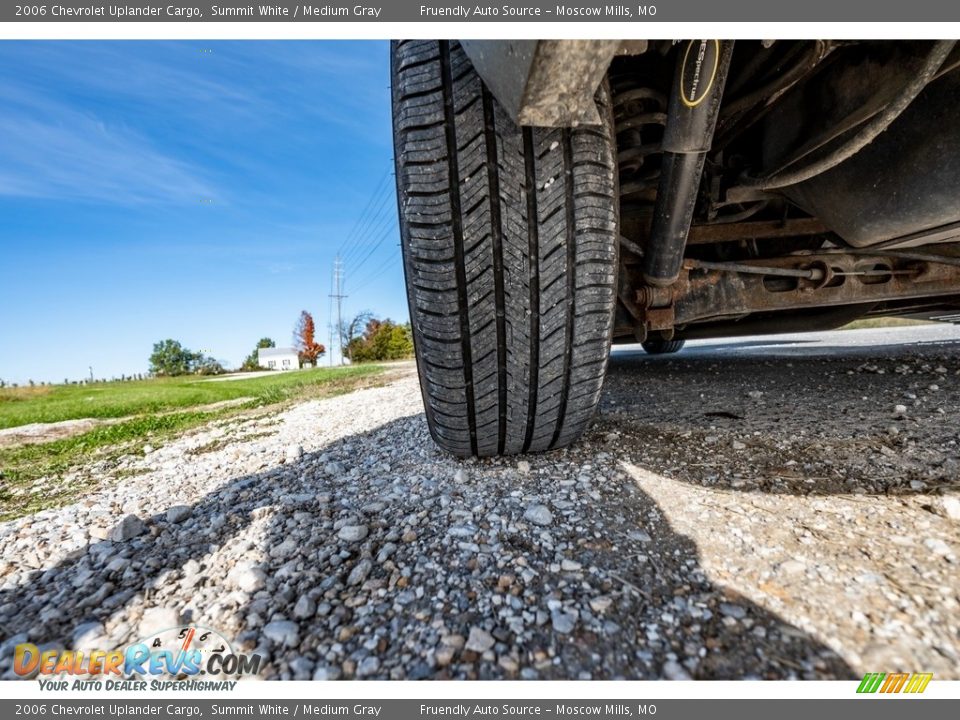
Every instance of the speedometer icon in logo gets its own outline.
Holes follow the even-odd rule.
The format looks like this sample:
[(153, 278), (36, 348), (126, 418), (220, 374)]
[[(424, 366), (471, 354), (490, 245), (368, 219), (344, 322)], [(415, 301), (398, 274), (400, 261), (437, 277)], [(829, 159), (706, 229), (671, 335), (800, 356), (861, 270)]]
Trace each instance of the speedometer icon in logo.
[(202, 626), (191, 625), (167, 628), (143, 638), (136, 647), (133, 665), (134, 672), (153, 676), (180, 679), (202, 675), (217, 677), (231, 673), (230, 662), (224, 661), (236, 657), (231, 644), (219, 631)]

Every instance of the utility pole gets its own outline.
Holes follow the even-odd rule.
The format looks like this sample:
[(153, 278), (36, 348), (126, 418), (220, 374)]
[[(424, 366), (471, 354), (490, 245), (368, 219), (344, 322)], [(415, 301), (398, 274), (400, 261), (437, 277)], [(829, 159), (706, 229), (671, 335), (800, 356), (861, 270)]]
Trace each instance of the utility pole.
[(328, 348), (329, 365), (333, 368), (333, 325), (331, 320), (328, 324), (329, 337)]
[(337, 316), (336, 333), (338, 340), (338, 346), (340, 354), (340, 364), (343, 365), (343, 348), (341, 328), (342, 328), (342, 299), (348, 296), (342, 293), (343, 271), (342, 263), (338, 252), (335, 260), (334, 267), (334, 281), (335, 291), (330, 296), (331, 299), (336, 299), (337, 309)]
[[(333, 365), (333, 348), (334, 330), (332, 318), (332, 302), (328, 304), (328, 330), (329, 334), (328, 351), (329, 364), (332, 369)], [(332, 297), (334, 286), (333, 282), (334, 274), (333, 269), (331, 272), (331, 281), (330, 288), (331, 294), (327, 297)]]

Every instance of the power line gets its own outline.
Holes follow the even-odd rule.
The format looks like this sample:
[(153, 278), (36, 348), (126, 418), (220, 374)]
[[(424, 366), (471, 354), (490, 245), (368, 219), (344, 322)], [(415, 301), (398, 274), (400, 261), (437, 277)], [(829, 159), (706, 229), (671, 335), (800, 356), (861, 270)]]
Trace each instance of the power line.
[[(337, 301), (337, 323), (335, 328), (342, 363), (343, 359), (342, 320), (342, 300), (347, 297), (345, 291), (347, 269), (354, 278), (373, 257), (388, 236), (397, 231), (397, 220), (389, 201), (395, 197), (392, 185), (388, 181), (392, 174), (392, 164), (381, 177), (357, 220), (344, 238), (336, 257), (331, 285), (329, 313), (333, 312), (333, 300)], [(390, 269), (395, 263), (395, 256), (392, 252), (386, 260), (361, 278), (358, 289), (369, 285)], [(333, 321), (331, 316), (328, 323), (331, 328), (331, 364), (333, 343)]]
[(352, 291), (355, 293), (365, 288), (385, 274), (385, 273), (398, 265), (398, 261), (399, 259), (391, 255), (384, 264), (380, 266), (357, 287)]
[[(383, 268), (400, 261), (397, 257), (397, 250), (400, 246), (399, 240), (396, 242), (391, 242), (386, 249), (377, 259), (377, 262), (372, 264), (366, 272), (358, 273), (359, 265), (351, 271), (351, 291), (353, 292), (367, 286), (368, 282), (373, 276), (378, 274)], [(395, 239), (398, 231), (397, 226), (387, 228), (385, 232), (378, 241), (378, 246), (387, 238), (393, 236)]]
[[(370, 271), (360, 278), (359, 282), (364, 283), (372, 275), (380, 271), (383, 267), (393, 263), (397, 260), (395, 251), (391, 252), (388, 248), (387, 254), (380, 258), (381, 262), (377, 265), (373, 267)], [(399, 248), (399, 242), (391, 246), (393, 248)]]
[(388, 226), (395, 222), (395, 215), (391, 212), (386, 212), (372, 221), (366, 229), (363, 235), (357, 237), (352, 246), (353, 251), (349, 259), (345, 258), (345, 262), (351, 262), (355, 261), (365, 253), (369, 246), (371, 239), (376, 237)]
[(393, 193), (389, 191), (383, 196), (375, 213), (370, 215), (362, 227), (356, 232), (344, 257), (344, 262), (349, 263), (355, 260), (365, 249), (365, 244), (371, 236), (375, 235), (383, 224), (391, 219), (393, 215), (389, 210), (391, 197)]
[(383, 231), (374, 245), (369, 250), (351, 269), (353, 274), (357, 273), (383, 243), (386, 238), (392, 234), (396, 229), (395, 224), (392, 222), (385, 226)]
[(350, 231), (346, 235), (342, 244), (338, 252), (341, 253), (345, 250), (346, 244), (361, 222), (374, 204), (375, 199), (377, 198), (391, 172), (390, 168), (388, 167), (378, 182), (378, 183)]
[(350, 244), (353, 239), (357, 237), (370, 222), (372, 218), (380, 214), (387, 198), (391, 195), (390, 186), (386, 181), (391, 175), (391, 169), (388, 167), (376, 186), (363, 210), (351, 229), (345, 237), (338, 252), (346, 261), (354, 248)]

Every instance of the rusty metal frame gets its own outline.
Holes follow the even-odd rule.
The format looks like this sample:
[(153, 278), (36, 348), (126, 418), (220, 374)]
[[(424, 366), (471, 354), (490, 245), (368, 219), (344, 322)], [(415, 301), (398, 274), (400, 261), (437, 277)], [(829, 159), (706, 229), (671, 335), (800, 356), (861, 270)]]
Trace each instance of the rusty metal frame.
[(785, 220), (767, 221), (755, 221), (735, 223), (721, 223), (698, 225), (693, 225), (690, 230), (686, 245), (697, 245), (753, 239), (780, 238), (823, 234), (830, 231), (820, 220), (813, 218), (790, 218)]
[(686, 261), (679, 280), (669, 288), (642, 287), (636, 290), (631, 311), (644, 333), (650, 331), (672, 332), (675, 327), (747, 316), (754, 313), (798, 310), (942, 296), (960, 292), (960, 266), (908, 259), (881, 252), (874, 254), (809, 253), (772, 259), (742, 261), (726, 269), (717, 269), (719, 263), (704, 267), (696, 261)]

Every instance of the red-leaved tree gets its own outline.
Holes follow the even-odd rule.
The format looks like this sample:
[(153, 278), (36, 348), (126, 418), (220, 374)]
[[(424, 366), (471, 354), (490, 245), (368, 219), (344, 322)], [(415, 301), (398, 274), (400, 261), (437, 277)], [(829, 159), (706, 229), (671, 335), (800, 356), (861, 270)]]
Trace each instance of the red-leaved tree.
[(325, 352), (325, 347), (315, 341), (315, 324), (311, 314), (305, 310), (301, 312), (294, 331), (294, 343), (299, 353), (300, 363), (310, 363), (315, 365), (317, 361)]

